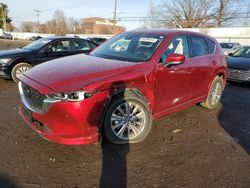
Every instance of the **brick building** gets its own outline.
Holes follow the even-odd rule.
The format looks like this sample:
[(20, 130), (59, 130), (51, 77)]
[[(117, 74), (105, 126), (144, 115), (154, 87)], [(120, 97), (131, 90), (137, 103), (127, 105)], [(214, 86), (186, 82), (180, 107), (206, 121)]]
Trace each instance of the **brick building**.
[(82, 20), (83, 24), (84, 33), (87, 34), (116, 34), (121, 33), (125, 31), (125, 28), (116, 24), (114, 25), (114, 21), (110, 19), (101, 18), (97, 17), (93, 17), (89, 18), (86, 18)]

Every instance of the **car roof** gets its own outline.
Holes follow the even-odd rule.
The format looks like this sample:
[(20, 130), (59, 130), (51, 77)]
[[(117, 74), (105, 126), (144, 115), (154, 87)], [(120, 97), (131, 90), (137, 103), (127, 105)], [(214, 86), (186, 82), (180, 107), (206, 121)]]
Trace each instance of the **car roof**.
[(134, 30), (126, 32), (127, 33), (138, 33), (153, 34), (166, 35), (180, 33), (185, 33), (190, 34), (201, 35), (208, 36), (203, 34), (202, 33), (185, 30), (179, 29), (136, 29), (138, 30)]
[(77, 37), (71, 37), (57, 36), (50, 36), (48, 37), (43, 37), (40, 39), (48, 39), (52, 40), (65, 39), (75, 39), (84, 40), (92, 43), (96, 45), (99, 45), (93, 41), (92, 41), (88, 39), (81, 38)]
[(220, 44), (238, 44), (240, 43), (234, 42), (220, 42)]
[(81, 39), (86, 40), (86, 39), (75, 37), (59, 36), (50, 36), (48, 37), (43, 37), (43, 39), (53, 39), (51, 40), (60, 39)]
[(175, 34), (188, 34), (197, 35), (208, 38), (214, 41), (216, 41), (213, 37), (200, 33), (201, 32), (197, 32), (181, 29), (136, 29), (138, 30), (134, 30), (125, 32), (125, 33), (142, 34), (150, 34), (163, 35), (165, 36)]

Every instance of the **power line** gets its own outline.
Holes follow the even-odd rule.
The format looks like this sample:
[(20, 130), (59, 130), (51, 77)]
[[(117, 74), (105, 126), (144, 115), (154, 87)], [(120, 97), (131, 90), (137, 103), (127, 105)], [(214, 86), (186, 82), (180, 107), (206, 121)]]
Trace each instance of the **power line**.
[(80, 7), (78, 5), (83, 3), (83, 2), (87, 0), (83, 0), (81, 1), (67, 5), (55, 8), (47, 9), (42, 10), (45, 11), (52, 11), (62, 9), (66, 9), (74, 7)]

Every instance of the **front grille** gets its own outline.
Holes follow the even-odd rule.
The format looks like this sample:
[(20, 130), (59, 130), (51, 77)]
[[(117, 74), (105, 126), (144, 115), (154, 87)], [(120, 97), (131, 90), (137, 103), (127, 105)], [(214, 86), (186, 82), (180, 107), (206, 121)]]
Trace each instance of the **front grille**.
[(45, 95), (41, 94), (36, 90), (23, 83), (22, 84), (23, 93), (25, 98), (25, 99), (30, 107), (36, 111), (42, 111), (43, 104), (43, 100), (47, 97)]
[(246, 81), (250, 80), (250, 71), (243, 70), (233, 69), (229, 69), (228, 67), (228, 77), (229, 79), (233, 79), (237, 80)]

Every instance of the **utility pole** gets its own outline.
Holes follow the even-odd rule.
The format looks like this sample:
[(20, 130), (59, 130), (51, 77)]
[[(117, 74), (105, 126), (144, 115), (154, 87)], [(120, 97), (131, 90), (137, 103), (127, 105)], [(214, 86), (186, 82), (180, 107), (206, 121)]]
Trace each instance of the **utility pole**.
[(117, 0), (115, 0), (114, 14), (113, 23), (113, 34), (115, 34), (116, 18), (117, 14)]
[(43, 12), (40, 10), (36, 10), (35, 8), (34, 12), (36, 13), (37, 17), (37, 30), (38, 34), (39, 32), (40, 18), (39, 20), (40, 16), (40, 14)]

